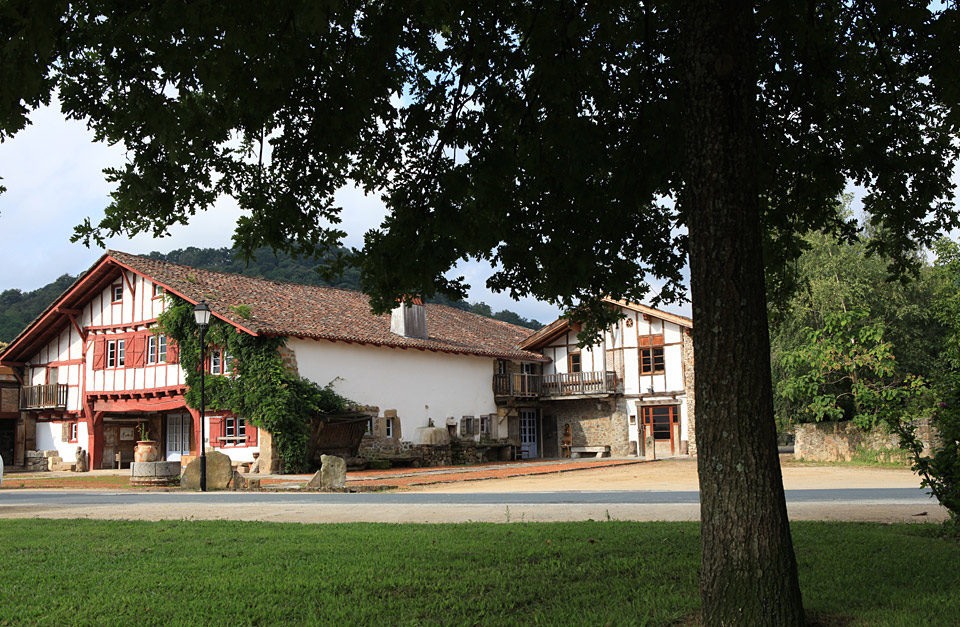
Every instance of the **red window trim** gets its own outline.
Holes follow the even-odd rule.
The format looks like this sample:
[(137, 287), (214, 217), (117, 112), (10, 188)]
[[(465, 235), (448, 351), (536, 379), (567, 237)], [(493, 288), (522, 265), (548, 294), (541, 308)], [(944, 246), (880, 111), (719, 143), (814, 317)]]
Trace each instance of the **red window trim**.
[[(113, 305), (122, 304), (123, 296), (123, 283), (122, 282), (111, 285), (111, 304)], [(120, 290), (120, 297), (118, 300), (116, 297), (116, 290), (119, 286)]]
[(79, 425), (77, 421), (71, 421), (69, 426), (71, 436), (73, 436), (72, 439), (68, 439), (67, 443), (78, 443), (79, 429)]

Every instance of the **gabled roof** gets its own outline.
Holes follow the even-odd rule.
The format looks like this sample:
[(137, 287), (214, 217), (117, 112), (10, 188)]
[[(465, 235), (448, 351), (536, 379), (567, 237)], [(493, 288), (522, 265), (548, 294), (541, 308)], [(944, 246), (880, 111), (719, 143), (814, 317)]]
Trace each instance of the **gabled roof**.
[[(375, 316), (370, 312), (367, 296), (358, 291), (294, 284), (199, 269), (116, 251), (108, 251), (102, 258), (20, 335), (0, 357), (4, 362), (29, 357), (28, 346), (36, 346), (38, 342), (27, 339), (51, 334), (50, 324), (62, 329), (63, 319), (50, 320), (58, 312), (81, 307), (91, 295), (105, 286), (125, 268), (162, 286), (169, 292), (194, 303), (205, 299), (215, 316), (252, 335), (280, 335), (400, 348), (531, 361), (550, 361), (540, 354), (520, 349), (517, 345), (530, 333), (527, 329), (446, 306), (426, 304), (428, 339), (408, 338), (390, 332), (390, 314)], [(242, 305), (249, 309), (249, 317), (241, 316), (238, 310), (244, 313)]]
[[(559, 318), (528, 337), (519, 344), (520, 349), (531, 350), (540, 348), (548, 344), (556, 338), (571, 329), (578, 331), (580, 324), (564, 318)], [(604, 302), (619, 306), (687, 328), (693, 329), (693, 322), (690, 318), (658, 310), (647, 306), (609, 298), (603, 298)]]

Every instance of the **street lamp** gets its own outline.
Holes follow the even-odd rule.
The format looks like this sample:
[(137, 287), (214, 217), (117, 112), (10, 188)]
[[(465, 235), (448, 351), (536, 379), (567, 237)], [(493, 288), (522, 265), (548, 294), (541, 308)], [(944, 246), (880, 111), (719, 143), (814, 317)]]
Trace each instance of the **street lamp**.
[(204, 364), (205, 356), (205, 334), (210, 321), (211, 311), (205, 301), (201, 301), (194, 307), (194, 314), (196, 323), (200, 330), (200, 362), (201, 384), (200, 419), (201, 425), (201, 437), (199, 445), (201, 450), (200, 483), (200, 487), (201, 491), (206, 491), (206, 471), (205, 438), (205, 370)]

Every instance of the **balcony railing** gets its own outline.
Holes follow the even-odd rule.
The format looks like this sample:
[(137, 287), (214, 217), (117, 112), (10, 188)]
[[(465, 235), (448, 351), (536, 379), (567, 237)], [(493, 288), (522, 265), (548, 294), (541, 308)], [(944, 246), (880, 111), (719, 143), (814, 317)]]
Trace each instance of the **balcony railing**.
[(518, 398), (556, 397), (610, 394), (622, 391), (616, 373), (611, 371), (591, 371), (587, 372), (548, 374), (495, 374), (493, 382), (495, 396), (509, 396)]
[(513, 373), (511, 374), (495, 374), (493, 382), (495, 396), (510, 396), (520, 398), (535, 398), (540, 396), (541, 383), (542, 375), (534, 374)]
[(42, 385), (28, 386), (21, 388), (20, 399), (20, 409), (24, 410), (37, 409), (65, 409), (67, 405), (68, 386), (63, 384), (48, 384)]

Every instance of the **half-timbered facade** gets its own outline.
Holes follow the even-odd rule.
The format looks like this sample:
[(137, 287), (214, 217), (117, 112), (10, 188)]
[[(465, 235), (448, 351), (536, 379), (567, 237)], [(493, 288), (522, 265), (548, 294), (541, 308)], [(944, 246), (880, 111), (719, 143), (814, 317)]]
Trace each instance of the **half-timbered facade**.
[[(475, 423), (488, 425), (487, 437), (506, 441), (516, 434), (499, 416), (489, 376), (492, 363), (541, 364), (549, 360), (536, 352), (517, 348), (530, 330), (444, 306), (412, 304), (390, 315), (373, 316), (363, 294), (346, 290), (290, 284), (197, 269), (110, 250), (0, 353), (0, 362), (19, 378), (19, 418), (34, 435), (37, 450), (56, 450), (65, 463), (74, 459), (78, 447), (89, 451), (91, 468), (112, 467), (132, 460), (135, 444), (143, 432), (160, 443), (168, 461), (198, 454), (201, 432), (199, 412), (184, 403), (185, 377), (179, 363), (177, 345), (154, 329), (169, 293), (195, 303), (205, 299), (216, 317), (234, 326), (238, 333), (285, 337), (283, 352), (288, 367), (323, 386), (331, 382), (340, 394), (360, 404), (381, 409), (374, 428), (383, 438), (420, 443), (423, 429), (444, 428)], [(269, 448), (270, 436), (229, 413), (206, 416), (206, 446), (217, 448), (241, 463)], [(210, 376), (230, 376), (230, 356), (213, 348), (205, 364)]]
[(692, 321), (687, 318), (629, 302), (607, 300), (609, 305), (618, 309), (622, 319), (605, 331), (600, 342), (580, 348), (577, 337), (581, 325), (560, 318), (520, 343), (519, 348), (540, 352), (549, 360), (542, 365), (514, 370), (502, 363), (495, 374), (495, 387), (501, 407), (520, 416), (524, 454), (533, 457), (585, 453), (618, 456), (695, 454), (693, 374)]

